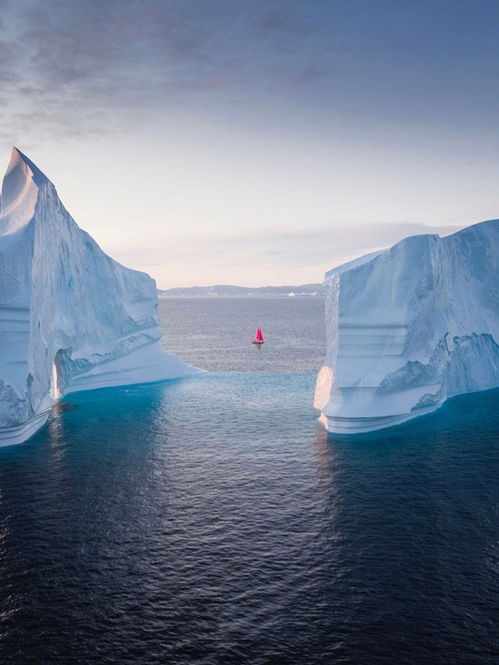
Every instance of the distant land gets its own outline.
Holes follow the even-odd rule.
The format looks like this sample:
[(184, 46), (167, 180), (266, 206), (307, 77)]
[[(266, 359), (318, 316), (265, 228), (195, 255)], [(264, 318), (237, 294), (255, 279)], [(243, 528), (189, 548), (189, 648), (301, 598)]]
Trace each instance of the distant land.
[(158, 295), (161, 297), (184, 297), (207, 296), (279, 296), (283, 297), (294, 296), (324, 296), (323, 284), (318, 283), (293, 286), (289, 285), (281, 286), (247, 287), (232, 285), (216, 285), (204, 287), (200, 286), (171, 288), (166, 290), (158, 289)]

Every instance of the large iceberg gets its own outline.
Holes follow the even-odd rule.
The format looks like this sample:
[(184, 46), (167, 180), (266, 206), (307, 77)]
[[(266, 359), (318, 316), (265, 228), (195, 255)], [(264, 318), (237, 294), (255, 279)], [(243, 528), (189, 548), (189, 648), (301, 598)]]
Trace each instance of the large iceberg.
[(51, 407), (60, 396), (77, 391), (111, 386), (150, 382), (187, 375), (197, 371), (179, 358), (164, 351), (160, 344), (161, 333), (156, 315), (157, 301), (155, 282), (146, 274), (125, 268), (105, 254), (88, 234), (80, 229), (61, 203), (53, 184), (26, 156), (14, 148), (2, 186), (0, 204), (0, 445), (24, 441), (43, 425)]
[(321, 412), (320, 420), (330, 432), (357, 433), (381, 429), (433, 411), (453, 395), (490, 389), (499, 385), (499, 219), (473, 225), (449, 236), (427, 235), (408, 237), (392, 247), (363, 257), (332, 270), (326, 274), (326, 313), (327, 357), (317, 379), (315, 405)]

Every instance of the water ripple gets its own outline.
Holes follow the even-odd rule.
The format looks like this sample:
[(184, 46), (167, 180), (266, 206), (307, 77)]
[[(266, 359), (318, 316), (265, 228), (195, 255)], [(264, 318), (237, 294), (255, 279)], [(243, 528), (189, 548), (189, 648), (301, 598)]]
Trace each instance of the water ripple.
[(72, 396), (72, 406), (57, 410), (48, 426), (29, 444), (0, 450), (0, 661), (4, 664), (232, 664), (441, 664), (465, 665), (496, 663), (499, 656), (497, 625), (499, 418), (499, 390), (458, 399), (434, 415), (384, 434), (351, 440), (329, 438), (317, 425), (309, 403), (314, 374), (231, 374), (209, 375), (157, 386), (107, 390)]

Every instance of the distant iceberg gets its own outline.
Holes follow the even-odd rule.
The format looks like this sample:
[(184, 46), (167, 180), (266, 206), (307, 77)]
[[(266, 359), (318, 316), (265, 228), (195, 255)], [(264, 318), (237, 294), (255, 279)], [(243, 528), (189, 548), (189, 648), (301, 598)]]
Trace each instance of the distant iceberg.
[(329, 431), (339, 433), (357, 433), (381, 429), (433, 411), (453, 395), (490, 389), (499, 386), (499, 219), (471, 226), (449, 236), (427, 235), (408, 237), (391, 248), (365, 256), (330, 271), (326, 276), (326, 315), (327, 357), (317, 379), (315, 405), (321, 412), (321, 421)]
[(60, 396), (77, 391), (111, 386), (151, 382), (188, 375), (198, 371), (175, 356), (165, 352), (160, 344), (161, 333), (156, 315), (157, 301), (155, 282), (146, 274), (125, 268), (105, 254), (88, 234), (80, 229), (61, 203), (54, 186), (28, 158), (15, 148), (2, 185), (0, 204), (0, 445), (22, 442), (28, 438), (45, 422), (50, 408)]

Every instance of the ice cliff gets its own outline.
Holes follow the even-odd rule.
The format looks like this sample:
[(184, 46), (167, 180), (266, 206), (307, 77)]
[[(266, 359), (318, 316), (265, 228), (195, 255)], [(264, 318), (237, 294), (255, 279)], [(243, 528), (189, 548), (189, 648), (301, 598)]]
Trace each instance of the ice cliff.
[(2, 186), (0, 202), (0, 445), (20, 442), (28, 438), (45, 422), (50, 408), (60, 396), (77, 391), (111, 386), (150, 382), (187, 375), (196, 371), (176, 356), (166, 353), (159, 344), (161, 335), (156, 314), (157, 302), (155, 283), (147, 274), (125, 268), (105, 254), (88, 234), (80, 229), (61, 203), (53, 184), (26, 156), (14, 148)]
[(361, 258), (331, 270), (326, 276), (326, 311), (327, 357), (317, 379), (315, 405), (321, 412), (321, 421), (330, 432), (355, 433), (384, 428), (435, 410), (453, 395), (489, 389), (499, 385), (499, 219), (471, 226), (449, 236), (427, 235), (409, 237), (390, 248)]

